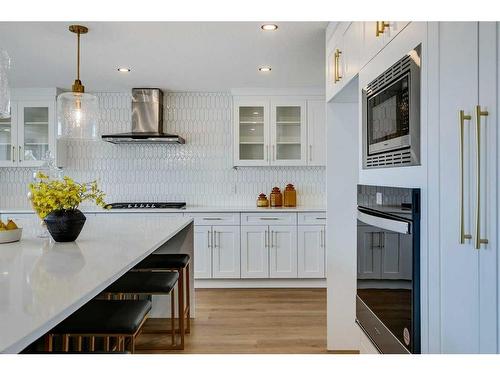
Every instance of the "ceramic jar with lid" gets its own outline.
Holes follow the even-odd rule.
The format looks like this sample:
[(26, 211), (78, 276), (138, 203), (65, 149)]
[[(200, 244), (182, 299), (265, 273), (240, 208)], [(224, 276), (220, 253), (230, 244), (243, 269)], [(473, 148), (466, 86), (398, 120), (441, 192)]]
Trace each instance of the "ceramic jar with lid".
[(269, 202), (267, 198), (266, 194), (262, 193), (260, 194), (259, 195), (257, 201), (257, 207), (267, 207), (269, 206)]
[(284, 190), (284, 206), (287, 207), (296, 207), (297, 204), (296, 191), (293, 185), (294, 184), (287, 184), (287, 185)]
[(282, 207), (283, 203), (282, 202), (283, 199), (282, 194), (279, 188), (274, 186), (270, 195), (270, 203), (271, 207)]

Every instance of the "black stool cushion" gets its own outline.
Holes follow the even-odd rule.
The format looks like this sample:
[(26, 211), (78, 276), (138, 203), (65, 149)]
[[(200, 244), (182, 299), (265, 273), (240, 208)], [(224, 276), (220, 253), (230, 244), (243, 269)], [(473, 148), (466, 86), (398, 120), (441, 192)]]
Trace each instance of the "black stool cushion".
[(133, 334), (140, 328), (140, 324), (151, 309), (151, 302), (144, 300), (92, 300), (63, 321), (52, 330), (52, 333), (61, 334), (67, 333), (80, 334)]
[(104, 292), (107, 293), (126, 293), (149, 294), (168, 294), (175, 286), (179, 277), (178, 272), (128, 272), (123, 276), (107, 288)]
[(188, 263), (189, 263), (190, 257), (188, 254), (153, 254), (148, 257), (135, 266), (134, 269), (162, 269), (185, 268)]

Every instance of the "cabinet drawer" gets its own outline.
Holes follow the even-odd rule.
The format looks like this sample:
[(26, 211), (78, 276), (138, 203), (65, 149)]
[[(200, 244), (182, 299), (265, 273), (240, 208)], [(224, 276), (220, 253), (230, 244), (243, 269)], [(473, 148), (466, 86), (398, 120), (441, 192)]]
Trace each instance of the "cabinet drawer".
[(305, 213), (299, 213), (298, 216), (298, 224), (301, 225), (325, 225), (326, 223), (326, 212), (309, 212)]
[(233, 213), (185, 213), (184, 215), (187, 217), (193, 217), (195, 225), (240, 225), (240, 217), (239, 213)]
[(242, 225), (295, 225), (297, 222), (297, 213), (282, 213), (278, 212), (276, 213), (241, 213), (241, 219)]

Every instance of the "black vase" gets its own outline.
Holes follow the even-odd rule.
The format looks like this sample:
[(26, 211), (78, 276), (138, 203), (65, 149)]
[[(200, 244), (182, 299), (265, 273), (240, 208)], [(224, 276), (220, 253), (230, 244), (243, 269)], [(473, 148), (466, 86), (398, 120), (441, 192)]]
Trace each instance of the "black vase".
[(82, 229), (86, 220), (85, 215), (77, 209), (72, 210), (56, 210), (47, 215), (44, 220), (47, 226), (47, 228), (53, 239), (57, 242), (71, 242), (76, 240)]

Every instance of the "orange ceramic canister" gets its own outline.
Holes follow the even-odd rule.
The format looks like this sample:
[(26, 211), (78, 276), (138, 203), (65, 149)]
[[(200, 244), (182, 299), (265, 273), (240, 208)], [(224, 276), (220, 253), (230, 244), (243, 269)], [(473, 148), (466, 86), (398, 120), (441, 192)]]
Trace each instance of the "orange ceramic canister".
[(270, 195), (270, 203), (271, 207), (282, 207), (283, 203), (282, 204), (283, 199), (282, 198), (282, 194), (279, 188), (274, 186)]
[(284, 190), (284, 206), (287, 207), (296, 207), (297, 203), (297, 196), (296, 191), (293, 185), (294, 184), (287, 184), (286, 188)]
[(269, 202), (266, 195), (264, 193), (260, 193), (257, 200), (257, 207), (267, 207), (269, 206)]

